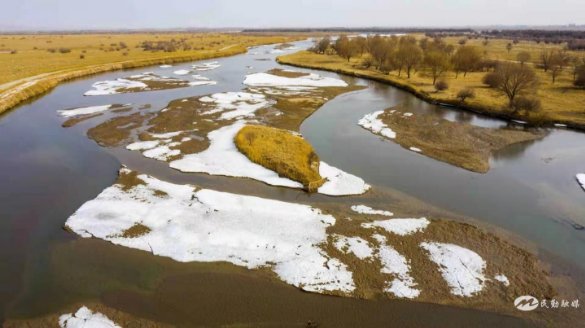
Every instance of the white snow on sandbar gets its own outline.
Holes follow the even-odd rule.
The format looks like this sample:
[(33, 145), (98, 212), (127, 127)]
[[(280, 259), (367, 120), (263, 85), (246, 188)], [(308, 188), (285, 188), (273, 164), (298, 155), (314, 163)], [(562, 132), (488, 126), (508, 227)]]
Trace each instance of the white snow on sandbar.
[(111, 105), (102, 105), (100, 106), (96, 106), (82, 107), (73, 109), (63, 110), (58, 110), (58, 112), (61, 116), (66, 117), (71, 117), (75, 116), (92, 114), (97, 113), (103, 112), (108, 110), (113, 106)]
[(486, 263), (481, 256), (470, 250), (457, 245), (444, 243), (432, 242), (424, 242), (419, 245), (424, 249), (429, 252), (429, 258), (439, 266), (439, 270), (447, 283), (451, 289), (451, 293), (454, 295), (469, 297), (480, 292), (484, 288), (486, 279), (484, 275), (484, 271)]
[(175, 132), (159, 133), (160, 134), (152, 133), (150, 135), (151, 137), (159, 139), (165, 139), (172, 138), (181, 134), (184, 131), (173, 131)]
[(157, 140), (153, 140), (155, 141), (147, 141), (135, 142), (126, 146), (126, 149), (131, 150), (146, 150), (151, 149), (159, 145), (159, 141)]
[(414, 152), (421, 152), (423, 151), (419, 148), (415, 147), (411, 147), (408, 149)]
[(379, 134), (388, 138), (392, 139), (396, 138), (396, 133), (377, 117), (385, 112), (381, 110), (382, 111), (377, 111), (366, 115), (358, 121), (358, 125), (359, 125), (366, 129), (371, 131), (376, 134)]
[(361, 214), (376, 215), (389, 216), (393, 216), (393, 213), (389, 211), (381, 210), (376, 210), (368, 206), (364, 205), (354, 205), (350, 207), (353, 211)]
[(59, 317), (59, 326), (62, 328), (120, 328), (122, 327), (116, 324), (104, 315), (98, 312), (94, 312), (86, 307), (87, 306), (83, 306), (74, 313), (64, 314)]
[[(327, 240), (326, 228), (335, 224), (335, 218), (307, 205), (298, 204), (197, 188), (193, 186), (168, 183), (146, 175), (137, 175), (144, 183), (125, 191), (122, 185), (116, 184), (107, 188), (94, 199), (83, 204), (65, 223), (68, 228), (85, 238), (95, 237), (119, 245), (142, 250), (183, 262), (197, 261), (202, 262), (224, 261), (249, 268), (269, 267), (285, 282), (313, 292), (338, 291), (350, 294), (355, 288), (351, 273), (343, 263), (329, 256), (318, 246)], [(138, 223), (151, 229), (145, 234), (126, 238), (122, 236), (126, 230)], [(130, 170), (123, 168), (120, 173), (129, 174)]]
[(362, 179), (354, 175), (350, 174), (321, 161), (319, 168), (319, 173), (322, 178), (326, 178), (327, 180), (322, 186), (317, 189), (319, 193), (333, 196), (354, 195), (362, 194), (369, 190), (372, 187)]
[(339, 79), (327, 77), (322, 77), (317, 74), (311, 73), (307, 75), (293, 78), (274, 75), (266, 73), (257, 73), (253, 74), (247, 75), (243, 83), (246, 85), (260, 87), (295, 87), (293, 86), (302, 87), (346, 87), (349, 85), (344, 81)]
[(271, 103), (264, 95), (245, 92), (226, 92), (222, 93), (217, 93), (199, 98), (199, 101), (215, 105), (215, 108), (203, 114), (211, 114), (219, 112), (224, 112), (219, 118), (225, 120), (244, 117), (253, 117), (255, 112), (260, 109), (266, 107)]
[(505, 275), (501, 274), (497, 274), (499, 275), (494, 276), (494, 279), (502, 283), (506, 287), (510, 285), (509, 279)]
[(192, 72), (190, 70), (182, 69), (181, 70), (177, 70), (173, 72), (173, 74), (178, 75), (186, 75)]
[(170, 157), (180, 155), (181, 153), (179, 149), (171, 149), (170, 144), (168, 145), (161, 145), (155, 148), (153, 148), (149, 149), (142, 153), (144, 157), (156, 159), (162, 161), (166, 161)]
[(298, 182), (285, 178), (279, 177), (277, 173), (262, 166), (252, 162), (243, 154), (236, 147), (233, 140), (238, 131), (246, 124), (242, 120), (235, 123), (213, 131), (207, 135), (211, 145), (205, 150), (198, 153), (185, 155), (182, 159), (170, 162), (171, 167), (184, 172), (192, 172), (207, 173), (213, 175), (219, 175), (239, 177), (246, 177), (261, 181), (273, 185), (297, 188), (302, 188), (302, 184)]
[(118, 78), (119, 79), (108, 81), (100, 81), (93, 84), (92, 86), (94, 90), (90, 90), (84, 93), (85, 96), (108, 95), (116, 94), (120, 93), (120, 89), (134, 89), (136, 88), (143, 89), (148, 87), (145, 83), (138, 81), (134, 81), (126, 79)]
[(334, 245), (337, 249), (345, 253), (352, 253), (357, 257), (362, 260), (366, 259), (371, 258), (373, 254), (373, 250), (370, 246), (368, 242), (362, 238), (358, 237), (350, 237), (339, 235), (334, 235), (334, 241), (335, 239)]
[(397, 297), (410, 299), (418, 297), (420, 293), (419, 289), (415, 288), (416, 284), (413, 277), (410, 274), (410, 268), (409, 261), (392, 247), (386, 244), (386, 237), (377, 234), (373, 236), (380, 244), (377, 255), (382, 265), (381, 273), (392, 274), (395, 278), (387, 284), (384, 290), (393, 294)]
[(209, 62), (205, 63), (192, 65), (192, 68), (198, 71), (206, 71), (215, 69), (221, 67), (221, 63), (220, 65), (219, 62), (215, 61), (211, 62)]
[(160, 65), (159, 67), (164, 69), (165, 68), (170, 68), (173, 66), (171, 65), (166, 64), (164, 65)]
[(429, 220), (423, 217), (424, 218), (400, 218), (385, 220), (376, 221), (368, 223), (363, 223), (361, 227), (368, 228), (373, 228), (378, 227), (382, 228), (387, 231), (399, 235), (404, 236), (413, 234), (417, 232), (422, 231), (430, 224)]
[(577, 174), (576, 177), (577, 180), (584, 190), (585, 190), (585, 173), (580, 173), (582, 174)]
[(205, 81), (201, 80), (203, 81), (192, 81), (188, 83), (190, 87), (191, 86), (195, 86), (210, 85), (215, 85), (218, 83), (215, 81)]
[[(247, 123), (243, 121), (237, 121), (233, 124), (213, 131), (207, 135), (211, 145), (205, 150), (198, 153), (185, 155), (180, 159), (170, 162), (170, 166), (183, 172), (194, 172), (228, 176), (249, 178), (264, 182), (271, 185), (295, 188), (303, 188), (302, 184), (287, 178), (281, 177), (275, 172), (251, 161), (238, 150), (234, 142), (234, 138), (239, 130)], [(318, 189), (319, 193), (330, 195), (347, 195), (362, 194), (371, 187), (360, 178), (333, 167), (324, 162), (320, 162), (319, 171), (320, 175), (328, 180)]]

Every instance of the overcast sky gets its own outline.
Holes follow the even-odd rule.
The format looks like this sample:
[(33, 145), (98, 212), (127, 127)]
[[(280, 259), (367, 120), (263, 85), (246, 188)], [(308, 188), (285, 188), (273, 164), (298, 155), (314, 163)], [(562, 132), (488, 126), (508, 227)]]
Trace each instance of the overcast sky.
[(172, 0), (0, 0), (0, 29), (98, 29), (143, 28), (234, 27), (319, 27), (330, 26), (353, 27), (375, 26), (386, 27), (410, 26), (441, 27), (449, 26), (508, 25), (562, 25), (572, 23), (585, 24), (585, 0), (356, 0)]

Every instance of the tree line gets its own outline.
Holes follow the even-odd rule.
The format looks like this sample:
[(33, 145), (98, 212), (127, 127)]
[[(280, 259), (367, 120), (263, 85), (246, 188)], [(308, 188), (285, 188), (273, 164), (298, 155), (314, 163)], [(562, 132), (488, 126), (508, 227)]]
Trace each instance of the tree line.
[[(530, 107), (539, 107), (538, 102), (533, 99), (527, 99), (523, 96), (538, 86), (538, 79), (533, 67), (539, 68), (551, 75), (551, 83), (555, 83), (560, 74), (570, 67), (574, 85), (578, 87), (585, 87), (585, 58), (572, 57), (565, 49), (542, 49), (535, 65), (528, 65), (533, 56), (524, 50), (517, 53), (517, 62), (500, 61), (485, 58), (480, 48), (461, 42), (457, 45), (449, 44), (439, 37), (417, 39), (411, 36), (387, 36), (375, 35), (352, 37), (343, 35), (334, 40), (328, 37), (317, 40), (310, 51), (320, 54), (338, 55), (349, 62), (354, 58), (359, 59), (358, 65), (366, 69), (374, 69), (385, 74), (395, 71), (400, 76), (404, 75), (409, 79), (415, 72), (424, 71), (429, 75), (436, 90), (441, 91), (448, 88), (448, 84), (441, 77), (447, 72), (455, 72), (455, 78), (464, 77), (470, 72), (486, 72), (483, 82), (488, 86), (500, 91), (508, 97), (510, 107), (516, 109), (532, 109)], [(472, 90), (467, 89), (460, 92), (457, 97), (463, 101), (474, 96)]]

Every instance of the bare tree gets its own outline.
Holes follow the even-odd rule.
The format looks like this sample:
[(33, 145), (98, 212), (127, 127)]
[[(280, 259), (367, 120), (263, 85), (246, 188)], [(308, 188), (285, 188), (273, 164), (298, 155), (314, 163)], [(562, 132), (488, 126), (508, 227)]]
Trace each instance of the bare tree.
[(399, 67), (399, 76), (403, 67), (405, 68), (407, 73), (407, 77), (410, 78), (412, 69), (422, 61), (423, 57), (423, 53), (422, 51), (416, 42), (416, 39), (409, 37), (402, 37), (400, 40), (397, 52), (396, 53), (396, 60)]
[(481, 62), (482, 56), (480, 52), (476, 47), (472, 46), (463, 46), (458, 48), (452, 58), (452, 62), (456, 73), (456, 78), (460, 72), (463, 72), (465, 77), (468, 72), (473, 70), (477, 68)]
[(512, 43), (508, 43), (506, 46), (507, 52), (510, 53), (510, 51), (511, 51), (513, 47)]
[(531, 56), (529, 52), (525, 51), (521, 51), (517, 54), (516, 59), (517, 57), (517, 61), (519, 61), (521, 65), (524, 65), (524, 63), (529, 61), (531, 58)]
[(515, 98), (519, 95), (536, 88), (538, 81), (534, 70), (529, 67), (514, 63), (507, 62), (499, 65), (496, 69), (494, 73), (498, 78), (498, 83), (494, 86), (504, 93), (508, 98), (510, 107), (512, 108), (514, 103)]
[(320, 54), (324, 54), (330, 46), (331, 42), (331, 40), (328, 36), (321, 39), (315, 44), (314, 49), (315, 52)]
[(338, 55), (345, 59), (349, 62), (351, 58), (358, 54), (358, 50), (355, 45), (347, 36), (343, 35), (342, 34), (335, 42), (333, 46)]
[(441, 76), (442, 74), (450, 68), (450, 60), (448, 54), (442, 51), (438, 50), (430, 50), (425, 53), (424, 58), (424, 65), (430, 69), (433, 81), (433, 86), (436, 82), (437, 78)]
[(550, 60), (554, 53), (554, 51), (549, 49), (543, 49), (540, 54), (541, 67), (543, 68), (544, 72), (547, 72), (550, 67)]
[(375, 36), (367, 38), (367, 45), (368, 51), (374, 59), (376, 63), (376, 67), (378, 70), (386, 63), (387, 63), (390, 56), (394, 50), (396, 45), (396, 38), (385, 38), (375, 34)]

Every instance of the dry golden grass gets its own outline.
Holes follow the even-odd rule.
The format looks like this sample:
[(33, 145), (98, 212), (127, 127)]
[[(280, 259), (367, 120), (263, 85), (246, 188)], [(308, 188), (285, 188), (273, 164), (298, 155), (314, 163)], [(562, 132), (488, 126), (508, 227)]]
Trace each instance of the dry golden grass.
[[(558, 78), (556, 83), (552, 85), (550, 75), (538, 69), (537, 74), (540, 80), (540, 85), (535, 95), (542, 101), (542, 111), (533, 114), (519, 113), (512, 113), (508, 107), (508, 100), (502, 93), (486, 87), (481, 81), (485, 73), (481, 72), (473, 72), (464, 77), (460, 74), (457, 79), (452, 71), (441, 76), (449, 85), (449, 89), (441, 92), (435, 91), (430, 74), (424, 71), (418, 71), (409, 80), (404, 73), (401, 77), (395, 72), (384, 74), (372, 68), (366, 69), (361, 67), (359, 58), (352, 59), (349, 63), (341, 57), (330, 55), (320, 55), (305, 51), (279, 57), (278, 62), (301, 67), (327, 70), (374, 80), (393, 85), (411, 92), (419, 97), (428, 101), (455, 105), (475, 111), (504, 118), (511, 118), (525, 120), (537, 123), (563, 123), (576, 128), (585, 128), (585, 91), (572, 86), (572, 76), (566, 71)], [(476, 97), (461, 104), (455, 95), (463, 88), (470, 88), (474, 90)], [(492, 40), (490, 44), (494, 47), (493, 55), (488, 50), (488, 57), (493, 56), (503, 56), (502, 51), (497, 49), (502, 45), (496, 40)], [(522, 42), (516, 47), (521, 48)], [(512, 50), (513, 56), (517, 50)]]
[[(247, 47), (263, 44), (286, 42), (299, 39), (294, 36), (255, 36), (240, 34), (164, 34), (90, 34), (68, 35), (0, 35), (0, 113), (22, 102), (46, 92), (62, 82), (84, 76), (115, 70), (146, 66), (207, 59), (238, 54), (246, 51)], [(166, 41), (183, 39), (193, 48), (189, 50), (179, 50), (174, 52), (146, 51), (137, 47), (142, 41)], [(59, 53), (60, 48), (71, 49), (69, 53)], [(126, 43), (127, 48), (119, 48), (120, 42)], [(53, 54), (48, 49), (57, 49)], [(17, 52), (12, 54), (12, 49)]]
[(238, 149), (252, 161), (278, 173), (279, 175), (301, 183), (309, 191), (316, 191), (325, 181), (319, 174), (319, 158), (310, 144), (301, 137), (293, 134), (289, 131), (265, 126), (255, 125), (247, 125), (238, 132), (234, 140)]

